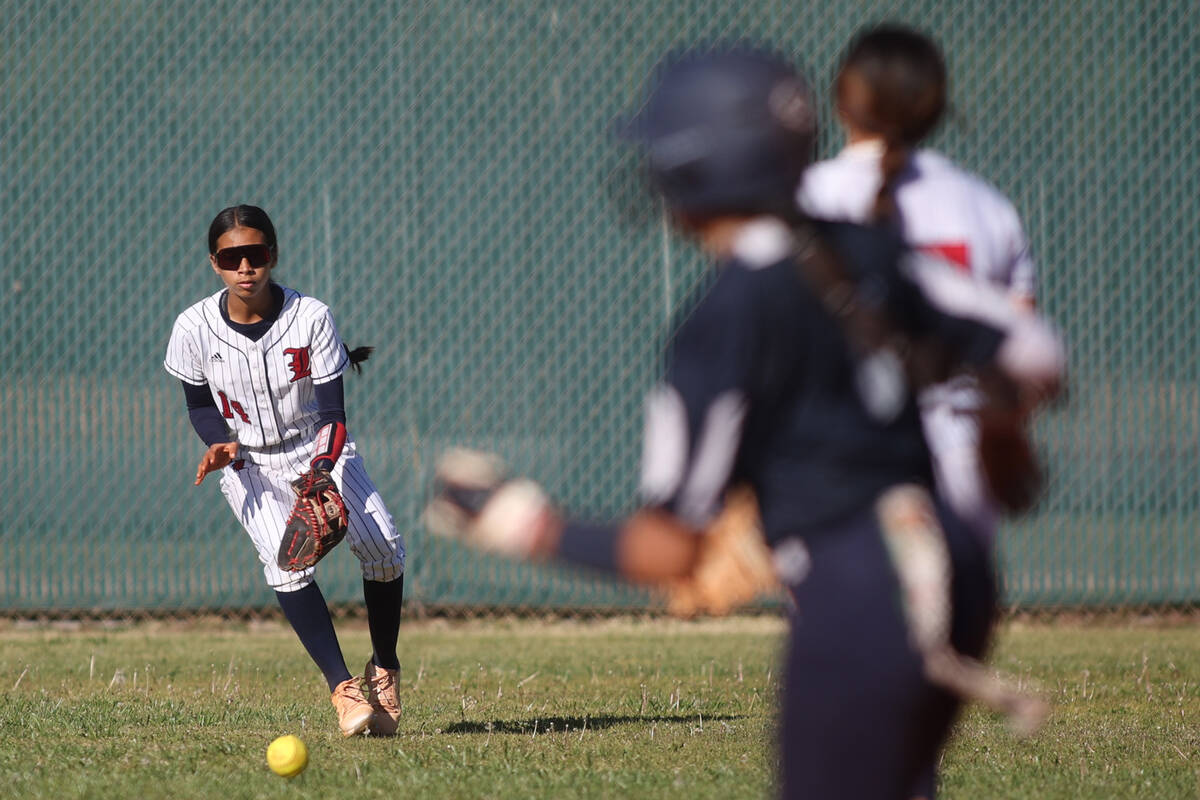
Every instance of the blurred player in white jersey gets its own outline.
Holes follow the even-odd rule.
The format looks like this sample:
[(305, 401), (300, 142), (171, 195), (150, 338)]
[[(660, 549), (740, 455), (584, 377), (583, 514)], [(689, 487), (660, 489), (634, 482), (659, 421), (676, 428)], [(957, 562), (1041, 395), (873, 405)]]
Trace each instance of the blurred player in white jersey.
[[(880, 223), (893, 227), (912, 248), (942, 258), (977, 279), (1005, 291), (1018, 308), (1033, 309), (1035, 292), (1035, 269), (1021, 221), (1012, 204), (994, 187), (937, 152), (917, 146), (939, 124), (946, 104), (947, 76), (938, 45), (920, 33), (902, 26), (886, 25), (865, 30), (851, 42), (837, 76), (834, 93), (838, 116), (847, 136), (846, 146), (836, 157), (813, 165), (804, 174), (797, 199), (802, 210), (816, 217)], [(979, 431), (975, 416), (980, 401), (979, 392), (967, 378), (926, 390), (921, 403), (923, 420), (933, 457), (938, 487), (954, 509), (990, 541), (997, 525), (997, 512), (984, 484), (978, 457)]]
[[(399, 666), (396, 649), (400, 620), (405, 560), (404, 544), (346, 429), (342, 374), (367, 356), (370, 348), (346, 349), (326, 305), (270, 280), (279, 255), (274, 226), (264, 210), (243, 204), (222, 210), (211, 223), (208, 234), (209, 262), (225, 288), (186, 309), (175, 321), (163, 366), (182, 382), (191, 424), (208, 448), (196, 469), (196, 486), (211, 472), (219, 472), (221, 491), (255, 545), (264, 573), (288, 620), (327, 681), (342, 732), (348, 736), (364, 732), (394, 734), (401, 711), (395, 680)], [(373, 651), (361, 680), (348, 672), (325, 600), (314, 580), (314, 567), (287, 572), (277, 564), (277, 555), (296, 496), (291, 482), (309, 468), (331, 474), (348, 512), (347, 540), (362, 566), (364, 596)]]
[[(936, 44), (921, 33), (901, 26), (886, 25), (863, 30), (850, 44), (839, 69), (834, 89), (837, 114), (846, 134), (846, 146), (836, 157), (813, 165), (804, 173), (798, 196), (799, 208), (814, 217), (878, 223), (896, 230), (911, 248), (947, 261), (956, 268), (1005, 292), (1017, 308), (1033, 310), (1035, 293), (1035, 269), (1021, 221), (1012, 204), (994, 187), (937, 152), (918, 146), (940, 122), (946, 105), (947, 79), (943, 58)], [(970, 378), (963, 376), (925, 390), (920, 399), (922, 420), (932, 457), (937, 485), (947, 502), (990, 545), (998, 520), (997, 506), (987, 490), (979, 455), (980, 429), (976, 413), (983, 401), (979, 388)], [(929, 765), (918, 782), (913, 796), (931, 798), (935, 790), (935, 766)]]

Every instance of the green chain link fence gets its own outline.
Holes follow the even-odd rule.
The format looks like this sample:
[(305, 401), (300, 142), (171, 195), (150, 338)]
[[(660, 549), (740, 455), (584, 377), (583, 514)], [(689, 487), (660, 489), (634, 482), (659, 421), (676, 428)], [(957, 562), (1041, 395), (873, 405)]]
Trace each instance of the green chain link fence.
[[(627, 511), (634, 499), (643, 394), (654, 379), (668, 317), (704, 273), (698, 253), (666, 236), (654, 209), (629, 215), (629, 157), (611, 137), (611, 121), (634, 101), (647, 70), (671, 46), (745, 36), (772, 41), (798, 59), (825, 97), (840, 49), (860, 25), (889, 18), (916, 24), (940, 38), (951, 68), (954, 113), (933, 144), (998, 184), (1020, 208), (1040, 262), (1040, 302), (1070, 340), (1072, 396), (1039, 429), (1055, 482), (1040, 514), (1006, 528), (1000, 543), (1008, 603), (1019, 607), (1192, 605), (1200, 598), (1198, 395), (1200, 153), (1200, 12), (1193, 1), (1129, 2), (790, 2), (693, 0), (560, 2), (0, 2), (0, 304), (0, 394), (9, 485), (0, 534), (0, 607), (17, 614), (62, 610), (183, 612), (271, 606), (251, 546), (214, 485), (190, 486), (202, 447), (188, 426), (180, 387), (160, 367), (174, 315), (219, 286), (205, 262), (205, 230), (215, 212), (238, 201), (266, 207), (281, 235), (279, 281), (328, 301), (349, 344), (377, 346), (363, 375), (347, 377), (348, 425), (410, 546), (409, 599), (429, 607), (641, 608), (646, 595), (576, 572), (492, 562), (425, 535), (417, 521), (433, 455), (450, 442), (496, 449), (573, 509), (599, 516)], [(330, 601), (353, 604), (359, 597), (357, 561), (343, 549), (321, 565), (321, 584)], [(827, 125), (821, 153), (837, 151), (837, 133)]]

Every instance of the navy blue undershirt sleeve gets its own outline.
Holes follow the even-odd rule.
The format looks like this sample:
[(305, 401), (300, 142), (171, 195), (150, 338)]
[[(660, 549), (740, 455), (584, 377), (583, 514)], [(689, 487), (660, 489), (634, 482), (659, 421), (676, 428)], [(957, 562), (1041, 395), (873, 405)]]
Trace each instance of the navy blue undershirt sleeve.
[(344, 397), (344, 386), (342, 376), (324, 383), (314, 385), (314, 389), (318, 407), (318, 418), (317, 425), (318, 429), (331, 422), (339, 422), (344, 425), (346, 421)]
[(217, 407), (207, 384), (196, 385), (181, 380), (185, 396), (190, 421), (194, 430), (206, 445), (210, 447), (215, 444), (231, 441), (228, 429)]
[(316, 453), (312, 463), (313, 468), (330, 472), (341, 452), (346, 437), (343, 380), (340, 376), (330, 381), (314, 385), (318, 408)]
[(583, 566), (609, 573), (619, 572), (617, 549), (621, 529), (619, 523), (589, 523), (567, 520), (564, 525), (559, 543), (558, 558), (576, 565)]

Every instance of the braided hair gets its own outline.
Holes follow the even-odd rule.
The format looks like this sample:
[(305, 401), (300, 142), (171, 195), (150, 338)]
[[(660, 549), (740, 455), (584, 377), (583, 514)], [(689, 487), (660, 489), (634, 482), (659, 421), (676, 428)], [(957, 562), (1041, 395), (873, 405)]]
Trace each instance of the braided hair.
[(881, 183), (872, 208), (872, 220), (898, 228), (900, 221), (894, 194), (896, 180), (910, 160), (913, 148), (935, 128), (946, 107), (947, 77), (941, 51), (930, 38), (912, 29), (896, 25), (881, 25), (862, 32), (851, 42), (836, 78), (835, 97), (839, 112), (850, 125), (863, 132), (881, 138), (884, 148), (881, 163)]

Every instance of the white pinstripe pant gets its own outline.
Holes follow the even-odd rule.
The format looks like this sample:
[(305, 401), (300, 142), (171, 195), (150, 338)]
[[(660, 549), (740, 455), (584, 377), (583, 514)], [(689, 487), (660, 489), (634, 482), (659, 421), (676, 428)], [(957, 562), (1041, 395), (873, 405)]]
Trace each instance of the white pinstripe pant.
[[(222, 469), (220, 484), (225, 498), (254, 543), (268, 585), (277, 591), (290, 592), (303, 588), (313, 581), (315, 567), (300, 572), (287, 572), (277, 567), (276, 558), (286, 524), (296, 498), (290, 482), (307, 468), (307, 462), (293, 455), (285, 459), (267, 456), (256, 464), (247, 458), (242, 469), (236, 471), (232, 465)], [(404, 542), (352, 442), (348, 441), (332, 472), (347, 508), (349, 524), (345, 542), (360, 561), (365, 579), (386, 582), (403, 575), (405, 564)]]
[(975, 415), (969, 411), (960, 411), (947, 404), (939, 404), (922, 410), (923, 426), (933, 462), (937, 489), (953, 510), (973, 528), (990, 546), (998, 524), (998, 515), (986, 488), (978, 453), (979, 431)]

